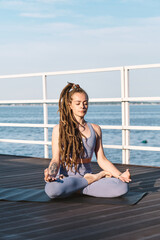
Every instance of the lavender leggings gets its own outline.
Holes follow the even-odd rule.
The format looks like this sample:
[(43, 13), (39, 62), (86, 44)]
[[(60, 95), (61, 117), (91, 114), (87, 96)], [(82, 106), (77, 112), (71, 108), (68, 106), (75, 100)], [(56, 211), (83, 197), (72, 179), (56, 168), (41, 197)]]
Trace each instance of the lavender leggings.
[(58, 177), (56, 181), (48, 183), (46, 183), (45, 190), (46, 194), (51, 198), (63, 198), (67, 197), (80, 190), (82, 194), (97, 197), (116, 197), (120, 196), (124, 194), (128, 191), (128, 184), (123, 182), (120, 180), (116, 178), (103, 178), (89, 185), (88, 185), (87, 179), (83, 178), (84, 174), (89, 173), (91, 173), (91, 167), (90, 163), (87, 164), (79, 164), (79, 173), (74, 173), (70, 171), (66, 172), (62, 169), (61, 168), (59, 174), (63, 174), (62, 173), (67, 176), (61, 180)]

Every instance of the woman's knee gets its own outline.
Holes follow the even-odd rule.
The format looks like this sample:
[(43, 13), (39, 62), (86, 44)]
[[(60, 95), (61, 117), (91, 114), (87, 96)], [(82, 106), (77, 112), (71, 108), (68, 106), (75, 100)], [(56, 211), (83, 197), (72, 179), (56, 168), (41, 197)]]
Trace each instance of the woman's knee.
[(53, 183), (47, 183), (45, 187), (45, 191), (46, 193), (51, 199), (63, 197), (64, 192), (64, 188), (63, 188), (62, 184), (55, 182), (51, 182)]
[(121, 196), (127, 193), (129, 189), (129, 187), (128, 183), (124, 182), (120, 181), (122, 180), (116, 179), (118, 180), (117, 185), (117, 187), (115, 187), (115, 193), (116, 197)]
[(120, 181), (122, 180), (112, 178), (111, 180), (112, 180), (108, 186), (106, 186), (106, 191), (104, 191), (104, 196), (107, 197), (118, 197), (123, 195), (127, 193), (128, 191), (128, 184), (124, 182)]
[(91, 184), (85, 188), (83, 190), (83, 194), (98, 197), (110, 197), (108, 198), (114, 197), (118, 197), (122, 195), (123, 195), (128, 192), (128, 184), (123, 182), (120, 180), (116, 178), (103, 178)]

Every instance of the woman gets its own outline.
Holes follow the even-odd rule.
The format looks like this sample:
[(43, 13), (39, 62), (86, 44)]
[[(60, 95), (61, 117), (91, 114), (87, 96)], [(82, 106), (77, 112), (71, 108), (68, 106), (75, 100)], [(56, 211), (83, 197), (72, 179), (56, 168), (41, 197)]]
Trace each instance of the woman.
[[(62, 90), (59, 101), (60, 122), (53, 128), (52, 141), (52, 154), (53, 156), (48, 168), (44, 172), (46, 184), (45, 189), (46, 194), (51, 198), (64, 198), (76, 192), (87, 195), (98, 197), (117, 197), (125, 194), (128, 190), (128, 184), (131, 180), (129, 171), (128, 169), (122, 173), (105, 157), (102, 144), (102, 136), (101, 129), (98, 125), (89, 123), (85, 121), (84, 116), (86, 115), (88, 107), (88, 95), (80, 86), (70, 83)], [(91, 159), (94, 151), (98, 162), (103, 171), (96, 174), (92, 174), (91, 165)]]

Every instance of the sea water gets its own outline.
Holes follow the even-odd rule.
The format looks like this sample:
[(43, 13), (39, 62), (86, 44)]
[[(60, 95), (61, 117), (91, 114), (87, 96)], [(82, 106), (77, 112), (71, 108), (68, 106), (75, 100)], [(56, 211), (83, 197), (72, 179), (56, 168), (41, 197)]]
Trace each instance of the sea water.
[[(0, 123), (22, 123), (43, 124), (43, 105), (26, 105), (8, 106), (0, 106)], [(111, 105), (105, 104), (101, 105), (95, 104), (97, 105), (90, 105), (86, 117), (86, 121), (100, 125), (122, 125), (121, 110), (121, 105)], [(140, 105), (141, 104), (135, 105), (130, 105), (130, 125), (139, 126), (160, 126), (160, 105), (156, 104)], [(0, 139), (7, 139), (30, 140), (43, 141), (44, 139), (44, 132), (43, 128), (7, 127), (0, 127)], [(40, 145), (9, 143), (4, 143), (0, 142), (0, 154), (4, 154), (37, 157), (44, 157), (44, 146)], [(160, 147), (160, 131), (132, 130), (130, 132), (130, 145), (139, 146)], [(155, 166), (160, 166), (160, 152), (156, 151), (148, 151), (130, 150), (130, 163), (133, 164)], [(103, 144), (110, 145), (122, 145), (122, 130), (106, 130), (102, 130), (103, 138)], [(105, 149), (105, 154), (108, 159), (114, 163), (122, 163), (122, 150), (116, 149)], [(58, 107), (57, 105), (48, 105), (48, 120), (49, 124), (57, 124), (59, 120), (59, 114), (57, 113)], [(52, 132), (52, 128), (49, 128), (49, 141), (51, 141)], [(51, 146), (49, 146), (49, 157), (51, 158), (52, 155), (51, 150)], [(93, 161), (97, 161), (94, 154)]]

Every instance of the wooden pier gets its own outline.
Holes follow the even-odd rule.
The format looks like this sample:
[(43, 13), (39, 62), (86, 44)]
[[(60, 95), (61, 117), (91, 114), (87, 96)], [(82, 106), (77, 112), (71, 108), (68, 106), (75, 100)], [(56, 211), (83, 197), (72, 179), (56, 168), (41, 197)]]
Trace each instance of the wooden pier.
[[(149, 167), (129, 165), (132, 177), (132, 181), (130, 184), (130, 191), (149, 192), (138, 204), (130, 206), (126, 205), (99, 204), (98, 199), (96, 203), (92, 204), (87, 203), (58, 201), (46, 203), (26, 202), (0, 201), (0, 240), (26, 240), (30, 239), (39, 240), (74, 240), (100, 240), (104, 239), (111, 240), (160, 240), (160, 168), (156, 167)], [(0, 187), (5, 187), (10, 188), (14, 187), (21, 188), (28, 188), (43, 189), (45, 184), (43, 178), (43, 170), (49, 165), (49, 159), (45, 159), (0, 155)], [(94, 173), (99, 170), (97, 163), (92, 163)], [(115, 164), (121, 171), (127, 168), (126, 166), (119, 164)]]

